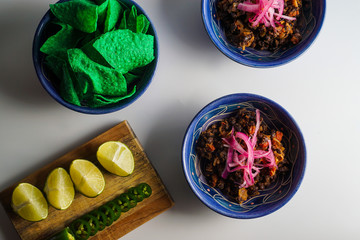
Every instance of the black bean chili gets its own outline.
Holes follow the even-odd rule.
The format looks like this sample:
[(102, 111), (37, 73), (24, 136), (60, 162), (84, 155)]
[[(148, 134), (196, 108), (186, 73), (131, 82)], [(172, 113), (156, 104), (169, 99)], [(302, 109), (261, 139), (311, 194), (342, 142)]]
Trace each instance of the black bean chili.
[[(237, 8), (239, 3), (245, 2), (245, 0), (219, 0), (216, 5), (217, 16), (223, 29), (224, 29), (227, 40), (233, 45), (244, 50), (247, 47), (259, 50), (266, 50), (273, 51), (279, 48), (283, 47), (287, 48), (297, 44), (301, 41), (302, 37), (299, 29), (297, 20), (292, 20), (282, 19), (276, 24), (276, 28), (271, 27), (266, 27), (263, 23), (253, 26), (249, 19), (254, 18), (254, 13), (241, 11)], [(284, 15), (297, 18), (300, 14), (302, 9), (302, 0), (284, 0)]]
[[(243, 170), (239, 170), (234, 172), (229, 173), (226, 179), (222, 178), (222, 174), (224, 170), (227, 157), (228, 148), (224, 144), (222, 138), (227, 137), (231, 134), (232, 130), (245, 133), (249, 138), (255, 132), (256, 120), (255, 112), (243, 108), (237, 111), (228, 118), (210, 125), (207, 130), (201, 133), (196, 144), (196, 152), (201, 164), (202, 171), (209, 185), (218, 189), (230, 200), (241, 203), (259, 194), (260, 191), (265, 189), (273, 183), (280, 174), (285, 174), (289, 169), (289, 163), (285, 157), (285, 149), (281, 141), (284, 134), (280, 131), (271, 130), (264, 122), (262, 117), (260, 127), (257, 133), (257, 141), (255, 147), (256, 150), (265, 150), (269, 148), (268, 140), (271, 140), (272, 148), (276, 162), (278, 168), (262, 168), (259, 173), (255, 178), (255, 184), (246, 188), (240, 187), (243, 182)], [(247, 147), (238, 139), (236, 140), (245, 148)], [(261, 159), (255, 159), (255, 163), (262, 161)]]

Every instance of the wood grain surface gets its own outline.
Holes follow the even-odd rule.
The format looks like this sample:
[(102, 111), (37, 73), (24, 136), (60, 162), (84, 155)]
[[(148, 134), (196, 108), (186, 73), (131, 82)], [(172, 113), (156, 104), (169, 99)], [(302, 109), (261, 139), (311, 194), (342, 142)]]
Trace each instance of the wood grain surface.
[[(89, 239), (110, 240), (117, 239), (166, 210), (172, 207), (174, 203), (158, 174), (147, 157), (145, 152), (128, 123), (124, 121), (84, 144), (71, 151), (6, 189), (0, 193), (0, 201), (18, 233), (23, 240), (43, 240), (60, 231), (74, 220), (113, 199), (130, 188), (142, 182), (146, 182), (152, 187), (153, 191), (152, 195), (127, 212), (122, 214), (120, 218), (110, 226), (99, 232)], [(68, 172), (70, 164), (74, 159), (86, 159), (91, 161), (97, 165), (104, 175), (106, 183), (104, 191), (98, 196), (94, 198), (89, 198), (84, 196), (77, 192), (74, 201), (68, 209), (64, 210), (58, 210), (49, 205), (49, 214), (47, 218), (39, 222), (31, 222), (23, 219), (16, 214), (11, 207), (11, 200), (12, 192), (17, 185), (22, 182), (30, 183), (42, 190), (43, 190), (47, 175), (56, 167), (64, 167)], [(110, 140), (124, 142), (132, 150), (135, 160), (135, 168), (132, 175), (125, 177), (120, 177), (106, 171), (98, 162), (96, 158), (96, 152), (99, 146), (103, 143)]]

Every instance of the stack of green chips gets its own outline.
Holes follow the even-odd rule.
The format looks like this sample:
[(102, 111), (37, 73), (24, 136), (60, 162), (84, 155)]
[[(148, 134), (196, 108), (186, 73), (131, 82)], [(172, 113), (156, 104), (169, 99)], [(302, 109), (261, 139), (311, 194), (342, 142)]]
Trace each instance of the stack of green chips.
[(71, 0), (66, 2), (51, 4), (49, 9), (56, 16), (52, 23), (58, 26), (59, 30), (45, 41), (40, 50), (46, 54), (45, 61), (46, 66), (54, 73), (59, 80), (58, 86), (59, 92), (64, 100), (74, 105), (94, 108), (116, 103), (133, 95), (136, 91), (136, 84), (141, 77), (145, 66), (154, 61), (154, 36), (147, 34), (150, 22), (143, 14), (138, 14), (135, 6), (129, 7), (115, 0)]

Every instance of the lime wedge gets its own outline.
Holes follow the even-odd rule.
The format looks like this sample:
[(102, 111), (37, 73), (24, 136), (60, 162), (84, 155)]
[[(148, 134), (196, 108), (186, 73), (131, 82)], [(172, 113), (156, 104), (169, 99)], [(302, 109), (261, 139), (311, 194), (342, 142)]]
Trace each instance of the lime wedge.
[(48, 176), (45, 184), (44, 191), (47, 197), (49, 203), (56, 208), (61, 210), (66, 209), (69, 207), (74, 199), (75, 193), (73, 183), (69, 175), (65, 169), (59, 167), (53, 170)]
[(46, 200), (44, 196), (40, 190), (34, 186), (28, 183), (20, 183), (14, 190), (12, 196), (11, 204), (14, 211), (20, 216), (25, 219), (29, 221), (39, 221), (45, 219), (48, 215), (48, 205)]
[(130, 149), (126, 145), (121, 142), (117, 141), (109, 141), (102, 144), (98, 149), (97, 154), (97, 158), (100, 163), (105, 169), (114, 174), (121, 176), (127, 176), (131, 174), (134, 170), (134, 158), (132, 153)]
[(99, 195), (104, 189), (105, 185), (105, 180), (100, 170), (91, 162), (87, 160), (81, 159), (76, 159), (71, 163), (70, 168), (70, 175), (73, 182), (77, 190), (87, 197), (95, 197)]

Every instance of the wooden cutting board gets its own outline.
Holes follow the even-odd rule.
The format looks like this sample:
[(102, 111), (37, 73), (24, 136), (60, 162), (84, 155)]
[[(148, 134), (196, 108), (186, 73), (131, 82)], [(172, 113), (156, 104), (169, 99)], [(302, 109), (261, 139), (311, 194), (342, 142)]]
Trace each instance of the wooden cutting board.
[[(74, 220), (113, 199), (131, 187), (135, 186), (142, 182), (148, 183), (152, 188), (153, 192), (151, 196), (141, 202), (135, 207), (126, 213), (122, 213), (120, 218), (110, 226), (99, 232), (89, 239), (110, 240), (117, 239), (173, 206), (174, 202), (165, 187), (156, 171), (147, 157), (145, 152), (128, 123), (124, 121), (84, 144), (71, 151), (6, 189), (0, 193), (0, 201), (18, 233), (23, 240), (43, 240), (60, 231), (66, 226)], [(63, 167), (68, 171), (71, 162), (75, 159), (88, 159), (96, 164), (103, 173), (106, 183), (104, 191), (98, 196), (94, 198), (88, 198), (76, 192), (75, 198), (71, 206), (65, 210), (57, 210), (49, 205), (49, 214), (47, 218), (39, 222), (31, 222), (23, 219), (13, 212), (11, 205), (11, 200), (12, 192), (17, 185), (22, 182), (26, 182), (32, 184), (42, 190), (44, 186), (46, 178), (51, 171), (57, 167)], [(131, 149), (135, 159), (135, 167), (134, 171), (130, 176), (124, 177), (117, 176), (106, 171), (98, 162), (96, 158), (96, 152), (99, 146), (103, 143), (111, 140), (124, 142)]]

